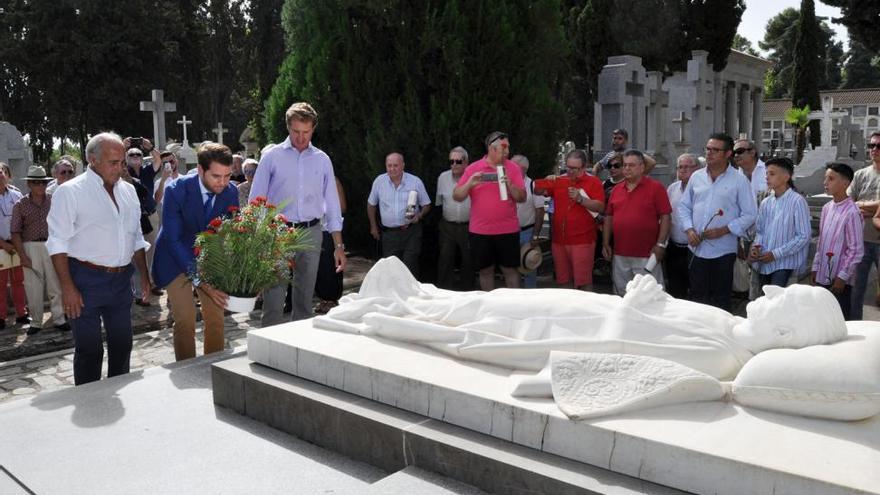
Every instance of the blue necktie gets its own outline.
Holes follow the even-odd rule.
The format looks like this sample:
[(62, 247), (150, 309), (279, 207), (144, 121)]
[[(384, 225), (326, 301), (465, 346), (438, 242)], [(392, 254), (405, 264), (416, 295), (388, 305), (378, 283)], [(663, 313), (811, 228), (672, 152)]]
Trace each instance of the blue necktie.
[(203, 206), (205, 219), (211, 221), (211, 216), (210, 216), (213, 204), (213, 199), (215, 194), (211, 192), (206, 193), (207, 198)]

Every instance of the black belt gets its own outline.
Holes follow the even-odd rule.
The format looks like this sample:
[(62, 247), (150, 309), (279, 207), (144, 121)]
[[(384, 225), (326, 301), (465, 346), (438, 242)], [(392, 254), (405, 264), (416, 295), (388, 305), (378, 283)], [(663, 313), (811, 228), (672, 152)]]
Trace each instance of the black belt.
[(384, 231), (396, 231), (403, 230), (404, 228), (404, 226), (392, 227), (382, 226), (381, 230)]
[(534, 224), (531, 224), (526, 226), (520, 227), (520, 232), (522, 232), (534, 227)]
[(22, 242), (46, 242), (47, 240), (47, 238), (42, 238), (40, 239), (36, 239), (24, 241)]
[(308, 221), (294, 223), (288, 222), (287, 225), (298, 229), (314, 227), (312, 226), (316, 225), (319, 221), (318, 217)]
[(470, 223), (467, 221), (458, 222), (456, 221), (451, 221), (444, 219), (444, 221), (450, 224), (457, 225), (467, 225)]
[(687, 243), (679, 244), (681, 243), (672, 242), (672, 245), (679, 248), (687, 248), (688, 246), (688, 244)]
[(110, 267), (94, 264), (86, 261), (71, 257), (70, 259), (77, 262), (86, 267), (94, 270), (103, 272), (108, 273), (120, 273), (126, 270), (130, 265), (128, 265), (117, 267)]

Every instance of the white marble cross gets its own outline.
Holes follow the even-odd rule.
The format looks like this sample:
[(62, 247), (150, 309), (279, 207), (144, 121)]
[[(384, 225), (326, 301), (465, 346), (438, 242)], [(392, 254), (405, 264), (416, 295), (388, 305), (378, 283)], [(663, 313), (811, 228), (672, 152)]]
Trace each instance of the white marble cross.
[(189, 146), (187, 132), (187, 125), (192, 123), (192, 121), (191, 120), (187, 120), (186, 115), (182, 115), (182, 120), (178, 120), (177, 123), (182, 125), (183, 127), (183, 143), (185, 146)]
[(159, 149), (165, 149), (166, 141), (165, 112), (176, 112), (176, 103), (172, 102), (165, 102), (163, 90), (154, 89), (151, 93), (151, 101), (140, 101), (140, 111), (152, 112), (153, 116), (153, 125), (154, 131), (153, 138), (153, 144)]
[(822, 110), (810, 112), (807, 117), (811, 120), (820, 120), (820, 145), (823, 147), (830, 147), (832, 144), (832, 139), (833, 119), (843, 117), (849, 115), (845, 112), (833, 112), (833, 97), (828, 96), (824, 96), (822, 100)]
[(218, 122), (218, 126), (217, 127), (213, 129), (213, 131), (217, 136), (217, 142), (220, 144), (224, 144), (223, 137), (225, 132), (229, 131), (229, 129), (222, 126), (222, 122)]
[(691, 122), (691, 119), (687, 118), (684, 111), (680, 111), (678, 118), (672, 120), (672, 122), (679, 125), (679, 134), (678, 143), (685, 143), (685, 127), (687, 123)]

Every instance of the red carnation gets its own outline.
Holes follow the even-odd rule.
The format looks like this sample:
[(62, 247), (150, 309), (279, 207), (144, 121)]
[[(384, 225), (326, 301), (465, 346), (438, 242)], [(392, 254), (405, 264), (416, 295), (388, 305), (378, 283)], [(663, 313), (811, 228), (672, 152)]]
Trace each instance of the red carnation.
[(277, 214), (275, 218), (278, 222), (287, 223), (288, 221), (288, 220), (283, 214), (279, 213), (280, 214)]
[(722, 209), (719, 209), (717, 213), (717, 216), (723, 216), (724, 213)]
[(193, 249), (193, 252), (196, 257), (198, 257), (200, 254), (200, 248), (199, 246), (195, 246)]
[(826, 256), (829, 258), (833, 257), (834, 253), (831, 251), (830, 251), (826, 253)]
[(257, 196), (251, 203), (251, 204), (258, 205), (264, 204), (268, 201), (266, 196)]
[(213, 228), (219, 228), (222, 224), (222, 220), (218, 217), (216, 217), (209, 222), (209, 226)]
[(234, 205), (232, 205), (228, 207), (228, 212), (231, 213), (236, 213), (238, 210), (239, 212), (239, 207)]

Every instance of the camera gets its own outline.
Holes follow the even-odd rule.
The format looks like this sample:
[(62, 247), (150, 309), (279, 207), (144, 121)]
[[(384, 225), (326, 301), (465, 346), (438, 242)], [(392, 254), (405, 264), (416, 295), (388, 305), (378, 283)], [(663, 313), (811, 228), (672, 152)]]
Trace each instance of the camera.
[(143, 152), (143, 138), (141, 137), (133, 137), (129, 138), (129, 149), (135, 148), (139, 149)]
[(483, 173), (481, 176), (481, 182), (497, 182), (498, 180), (498, 174), (496, 173)]

